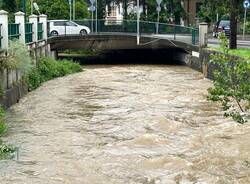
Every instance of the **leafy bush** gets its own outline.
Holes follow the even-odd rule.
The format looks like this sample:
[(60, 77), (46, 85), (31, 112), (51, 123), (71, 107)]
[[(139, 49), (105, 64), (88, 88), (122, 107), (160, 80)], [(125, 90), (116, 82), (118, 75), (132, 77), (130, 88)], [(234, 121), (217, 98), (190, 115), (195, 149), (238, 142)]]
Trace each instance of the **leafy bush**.
[(18, 41), (11, 41), (9, 42), (8, 57), (0, 59), (0, 68), (3, 69), (18, 69), (24, 74), (28, 73), (32, 66), (32, 62), (30, 57), (29, 52), (26, 46)]
[[(16, 148), (10, 145), (2, 144), (0, 141), (0, 160), (3, 159), (7, 159), (11, 158), (11, 154), (15, 152), (16, 150)], [(13, 158), (13, 155), (12, 156)]]
[[(13, 147), (9, 145), (4, 144), (0, 138), (0, 159), (4, 159), (9, 157), (8, 156), (12, 153), (14, 153), (16, 149)], [(6, 129), (5, 120), (4, 121), (5, 116), (5, 112), (4, 109), (0, 106), (0, 137), (5, 133)]]
[(41, 84), (42, 83), (57, 77), (61, 77), (66, 75), (69, 74), (79, 72), (82, 70), (80, 65), (72, 61), (66, 60), (56, 61), (55, 59), (48, 57), (43, 57), (45, 58), (41, 58), (37, 66), (32, 69), (27, 76), (27, 81), (29, 89), (29, 90), (33, 90), (40, 86)]
[[(250, 34), (250, 22), (248, 21), (247, 20), (245, 27), (245, 32), (246, 34)], [(240, 34), (242, 34), (244, 27), (243, 29), (244, 25), (243, 23), (240, 27)]]
[(225, 116), (229, 116), (239, 123), (243, 123), (247, 122), (249, 114), (248, 110), (250, 109), (250, 62), (243, 59), (238, 60), (233, 58), (229, 55), (228, 42), (227, 38), (226, 38), (225, 34), (220, 34), (219, 38), (221, 41), (221, 48), (224, 54), (215, 54), (211, 56), (212, 62), (218, 66), (218, 69), (214, 73), (214, 86), (208, 90), (209, 94), (208, 99), (214, 101), (219, 101), (222, 105), (225, 112)]
[(5, 114), (5, 112), (1, 106), (0, 109), (0, 136), (1, 136), (5, 133), (6, 127), (4, 120)]

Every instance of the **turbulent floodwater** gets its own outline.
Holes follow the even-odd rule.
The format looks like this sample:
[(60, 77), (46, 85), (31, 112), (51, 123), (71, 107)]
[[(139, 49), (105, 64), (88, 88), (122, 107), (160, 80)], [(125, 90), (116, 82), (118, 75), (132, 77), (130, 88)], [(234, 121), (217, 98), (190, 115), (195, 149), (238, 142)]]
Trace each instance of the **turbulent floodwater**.
[(7, 120), (10, 127), (6, 140), (19, 147), (20, 153), (19, 160), (0, 161), (0, 183), (27, 184), (60, 184), (64, 183), (73, 184), (160, 184), (223, 183), (250, 183), (250, 124), (240, 125), (223, 117), (220, 107), (206, 101), (207, 88), (211, 86), (211, 81), (204, 79), (201, 74), (185, 66), (137, 65), (115, 66), (86, 66), (84, 72), (47, 82), (37, 90), (30, 93), (9, 110)]

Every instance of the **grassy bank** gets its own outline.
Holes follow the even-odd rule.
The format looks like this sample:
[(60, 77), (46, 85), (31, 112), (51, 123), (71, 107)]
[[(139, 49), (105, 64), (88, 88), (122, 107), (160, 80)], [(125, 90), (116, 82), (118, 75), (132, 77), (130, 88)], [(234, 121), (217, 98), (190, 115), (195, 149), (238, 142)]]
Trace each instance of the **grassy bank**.
[(30, 91), (35, 89), (39, 87), (42, 83), (52, 79), (55, 78), (64, 76), (70, 74), (82, 71), (82, 70), (81, 66), (77, 63), (72, 62), (74, 61), (64, 60), (56, 61), (55, 59), (47, 57), (43, 57), (45, 58), (41, 58), (37, 66), (31, 69), (26, 78), (27, 83)]
[[(250, 49), (244, 48), (240, 48), (233, 50), (229, 50), (229, 54), (237, 56), (243, 58), (247, 60), (250, 60)], [(212, 47), (208, 49), (214, 50), (221, 51), (223, 50), (220, 48), (216, 48)]]
[(6, 132), (5, 116), (5, 112), (3, 108), (1, 106), (0, 108), (0, 159), (3, 159), (8, 158), (8, 157), (10, 154), (15, 152), (15, 148), (9, 145), (4, 144), (1, 138)]

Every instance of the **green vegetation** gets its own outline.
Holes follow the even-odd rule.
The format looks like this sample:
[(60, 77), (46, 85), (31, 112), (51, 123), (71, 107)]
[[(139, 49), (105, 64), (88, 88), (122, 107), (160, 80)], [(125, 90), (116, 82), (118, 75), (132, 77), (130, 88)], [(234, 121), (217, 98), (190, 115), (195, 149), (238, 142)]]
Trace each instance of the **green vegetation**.
[[(241, 49), (237, 48), (239, 49), (228, 50), (230, 51), (228, 52), (230, 55), (234, 55), (245, 59), (246, 60), (250, 60), (250, 49), (244, 48), (239, 48)], [(213, 50), (223, 51), (222, 48), (209, 48)]]
[(221, 103), (225, 112), (225, 116), (229, 117), (229, 116), (239, 123), (245, 123), (249, 119), (250, 99), (250, 62), (242, 58), (237, 60), (231, 57), (229, 53), (228, 44), (228, 40), (224, 34), (220, 34), (219, 38), (221, 41), (221, 49), (223, 53), (213, 54), (211, 57), (212, 61), (218, 68), (214, 73), (214, 86), (208, 90), (209, 94), (208, 99), (212, 101), (217, 101)]
[(4, 144), (1, 139), (1, 138), (4, 134), (6, 131), (6, 126), (4, 118), (5, 120), (5, 112), (1, 106), (0, 108), (0, 159), (3, 159), (8, 158), (8, 157), (10, 154), (15, 152), (15, 148), (9, 145)]
[[(42, 13), (47, 14), (49, 19), (69, 19), (69, 8), (68, 1), (66, 0), (55, 0), (51, 1), (45, 0), (34, 0), (39, 6), (41, 14)], [(0, 0), (0, 9), (3, 9), (11, 13), (10, 15), (12, 20), (14, 20), (13, 16), (13, 12), (14, 13), (18, 11), (23, 11), (23, 10), (22, 0)], [(88, 3), (84, 0), (75, 0), (76, 4), (76, 19), (79, 19), (88, 18), (90, 14), (87, 8), (89, 7)], [(31, 10), (31, 6), (30, 0), (26, 0), (26, 5), (25, 10), (26, 8), (27, 15), (30, 15)], [(37, 13), (34, 9), (34, 13), (37, 14)]]
[(52, 58), (48, 58), (44, 57), (45, 58), (41, 58), (37, 66), (33, 68), (32, 69), (29, 73), (26, 78), (26, 80), (28, 84), (29, 90), (33, 90), (40, 86), (41, 84), (42, 83), (57, 77), (65, 76), (65, 75), (74, 73), (79, 72), (82, 70), (80, 65), (71, 61), (65, 60), (57, 61)]
[(31, 59), (29, 55), (29, 52), (26, 46), (22, 44), (18, 41), (9, 41), (8, 57), (1, 57), (0, 60), (0, 69), (17, 69), (24, 74), (27, 74), (31, 68), (32, 67), (32, 63)]
[(96, 50), (67, 50), (59, 54), (62, 55), (66, 55), (81, 56), (87, 57), (90, 56), (96, 56), (102, 53), (104, 51)]

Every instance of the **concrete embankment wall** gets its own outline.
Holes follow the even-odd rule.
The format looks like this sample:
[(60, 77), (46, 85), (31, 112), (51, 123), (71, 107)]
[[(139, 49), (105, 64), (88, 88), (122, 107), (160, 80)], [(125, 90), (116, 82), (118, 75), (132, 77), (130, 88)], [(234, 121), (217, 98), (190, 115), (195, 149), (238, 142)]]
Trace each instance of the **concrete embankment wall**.
[[(206, 49), (201, 49), (199, 53), (190, 53), (185, 56), (185, 63), (190, 67), (198, 71), (203, 73), (205, 77), (212, 80), (214, 79), (213, 74), (216, 69), (218, 69), (218, 66), (215, 64), (211, 62), (211, 58), (210, 58), (212, 54), (220, 54), (220, 52), (216, 51), (214, 51)], [(238, 59), (238, 57), (232, 56), (232, 58)]]
[[(16, 103), (20, 100), (21, 97), (28, 93), (28, 87), (23, 77), (24, 77), (22, 73), (18, 70), (14, 69), (1, 69), (0, 72), (0, 104), (7, 108)], [(47, 46), (48, 45), (44, 44), (42, 46), (37, 45), (36, 47), (32, 47), (32, 45), (29, 49), (30, 51), (30, 55), (33, 61), (33, 63), (35, 66), (41, 56), (49, 55), (48, 51)], [(2, 52), (0, 56), (0, 61), (2, 57), (8, 57), (6, 53)]]

